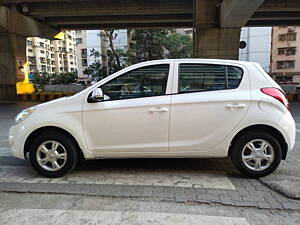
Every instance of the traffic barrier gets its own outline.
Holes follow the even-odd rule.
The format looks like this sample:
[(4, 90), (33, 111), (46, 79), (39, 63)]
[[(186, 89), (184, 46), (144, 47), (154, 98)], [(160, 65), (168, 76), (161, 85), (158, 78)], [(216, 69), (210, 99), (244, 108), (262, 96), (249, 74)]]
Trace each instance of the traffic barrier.
[(18, 100), (21, 101), (32, 101), (45, 102), (53, 100), (59, 98), (67, 96), (73, 95), (76, 93), (58, 92), (53, 93), (49, 92), (37, 92), (39, 93), (26, 94), (22, 94), (18, 95)]
[(295, 93), (297, 94), (287, 94), (288, 100), (292, 102), (295, 101), (300, 101), (300, 93)]

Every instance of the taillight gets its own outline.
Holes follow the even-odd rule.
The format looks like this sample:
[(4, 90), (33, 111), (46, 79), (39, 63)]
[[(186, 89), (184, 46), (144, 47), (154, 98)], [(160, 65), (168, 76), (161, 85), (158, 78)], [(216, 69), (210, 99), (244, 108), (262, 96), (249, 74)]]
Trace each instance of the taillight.
[(279, 101), (287, 108), (289, 108), (289, 103), (287, 98), (284, 92), (277, 88), (273, 88), (273, 87), (271, 88), (262, 88), (261, 90), (263, 93), (275, 98)]

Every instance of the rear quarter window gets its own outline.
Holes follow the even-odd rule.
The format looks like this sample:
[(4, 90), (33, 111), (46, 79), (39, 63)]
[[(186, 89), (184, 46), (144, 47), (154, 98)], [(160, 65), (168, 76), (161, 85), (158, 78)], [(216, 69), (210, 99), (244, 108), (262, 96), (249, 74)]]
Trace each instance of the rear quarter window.
[(227, 66), (227, 73), (228, 81), (228, 85), (227, 89), (234, 89), (238, 87), (241, 82), (243, 75), (243, 70), (241, 68), (233, 66)]

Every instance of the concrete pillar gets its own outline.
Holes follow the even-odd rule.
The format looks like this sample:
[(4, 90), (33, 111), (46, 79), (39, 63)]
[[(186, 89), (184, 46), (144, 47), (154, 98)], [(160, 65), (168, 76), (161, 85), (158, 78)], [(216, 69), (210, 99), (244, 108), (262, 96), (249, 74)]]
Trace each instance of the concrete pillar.
[(220, 28), (219, 15), (220, 17), (219, 3), (220, 1), (216, 0), (202, 1), (198, 0), (194, 0), (193, 5), (194, 18), (193, 31), (194, 47), (193, 53), (194, 57), (199, 58), (211, 58), (234, 59), (238, 59), (240, 34), (240, 28)]
[(217, 58), (224, 59), (238, 59), (239, 57), (240, 29), (241, 28), (194, 28), (193, 38), (195, 39), (193, 41), (194, 45), (194, 49), (193, 53), (195, 58)]
[(0, 32), (0, 101), (7, 100), (16, 100), (16, 84), (17, 80), (16, 73), (16, 57), (26, 57), (26, 37), (12, 33), (4, 32)]

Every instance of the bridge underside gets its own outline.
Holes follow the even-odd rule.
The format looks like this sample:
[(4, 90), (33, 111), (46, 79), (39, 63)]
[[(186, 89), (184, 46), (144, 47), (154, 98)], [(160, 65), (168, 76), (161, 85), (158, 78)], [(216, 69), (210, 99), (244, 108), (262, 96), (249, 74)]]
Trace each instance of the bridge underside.
[[(72, 0), (63, 0), (59, 1), (55, 0), (0, 0), (0, 4), (10, 8), (14, 8), (23, 14), (43, 23), (48, 24), (60, 29), (90, 29), (113, 28), (134, 28), (157, 27), (193, 27), (194, 22), (194, 0), (147, 0), (134, 1), (110, 0)], [(267, 26), (290, 25), (300, 25), (300, 1), (296, 0), (264, 0), (252, 13), (244, 25), (249, 26)], [(220, 10), (224, 1), (212, 0), (195, 0), (197, 2), (207, 5), (212, 1), (216, 11)], [(249, 6), (245, 5), (246, 8), (240, 8), (241, 13), (249, 10)], [(219, 25), (215, 17), (211, 19), (215, 21), (209, 21), (209, 23), (215, 23), (215, 25)], [(256, 0), (250, 1), (245, 0), (246, 4), (251, 4), (252, 1), (255, 6)], [(208, 20), (202, 20), (203, 27), (208, 24)], [(237, 1), (231, 0), (228, 4), (233, 4)]]
[(240, 28), (244, 26), (257, 26), (300, 25), (300, 0), (294, 0), (178, 0), (63, 0), (0, 0), (0, 100), (14, 98), (16, 77), (16, 57), (26, 57), (25, 46), (27, 36), (37, 36), (51, 38), (62, 29), (104, 29), (173, 27), (193, 27), (194, 49), (194, 57), (213, 58), (238, 59)]

